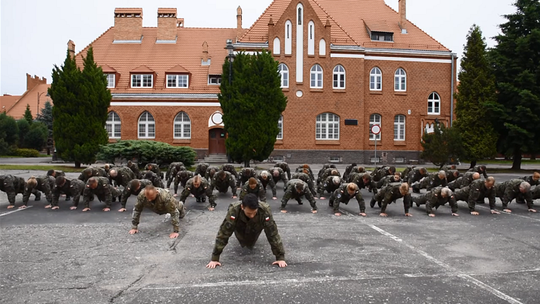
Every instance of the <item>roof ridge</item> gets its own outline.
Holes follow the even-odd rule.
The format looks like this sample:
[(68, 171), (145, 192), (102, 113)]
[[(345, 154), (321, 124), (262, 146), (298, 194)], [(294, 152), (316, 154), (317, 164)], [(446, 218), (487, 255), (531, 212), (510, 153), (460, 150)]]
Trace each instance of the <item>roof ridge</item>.
[[(419, 27), (414, 23), (408, 19), (406, 17), (407, 22), (408, 22), (423, 33), (425, 34), (436, 42), (443, 47), (448, 50), (451, 51), (451, 50), (439, 41), (430, 35)], [(385, 2), (385, 5), (389, 8), (394, 12), (397, 14), (399, 14), (399, 12), (398, 12), (391, 7)]]
[[(28, 90), (24, 93), (20, 97), (17, 101), (14, 102), (10, 108), (6, 110), (6, 113), (10, 112), (20, 101), (24, 99), (25, 96), (29, 95), (29, 93), (33, 91), (38, 87), (44, 84), (42, 83), (41, 83), (31, 88), (33, 89)], [(45, 85), (49, 86), (49, 85), (45, 83)], [(36, 115), (38, 114), (40, 113), (36, 113)], [(48, 87), (47, 90), (48, 92)]]
[(291, 0), (273, 0), (272, 2), (263, 12), (258, 18), (252, 25), (242, 36), (239, 40), (242, 40), (255, 26), (262, 18), (272, 6), (273, 6), (275, 2), (280, 1), (288, 1), (289, 3), (293, 1)]
[[(312, 1), (325, 13), (328, 15), (326, 16), (335, 22), (335, 23), (356, 45), (360, 46), (360, 44), (354, 39), (352, 37), (334, 18), (316, 1), (318, 0), (310, 0)], [(330, 42), (331, 44), (331, 41)]]
[(108, 28), (108, 29), (95, 39), (89, 44), (74, 56), (74, 59), (77, 55), (81, 55), (81, 59), (82, 58), (82, 54), (81, 53), (86, 50), (95, 42), (103, 36), (114, 27), (112, 26)]

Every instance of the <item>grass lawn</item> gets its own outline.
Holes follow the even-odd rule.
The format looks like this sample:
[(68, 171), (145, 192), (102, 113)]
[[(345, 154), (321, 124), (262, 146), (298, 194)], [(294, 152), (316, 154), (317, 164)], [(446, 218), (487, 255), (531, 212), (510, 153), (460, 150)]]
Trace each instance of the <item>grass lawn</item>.
[(82, 168), (77, 168), (70, 166), (62, 166), (42, 165), (0, 165), (0, 170), (30, 170), (47, 171), (52, 169), (56, 170), (60, 170), (66, 172), (80, 172), (84, 169)]

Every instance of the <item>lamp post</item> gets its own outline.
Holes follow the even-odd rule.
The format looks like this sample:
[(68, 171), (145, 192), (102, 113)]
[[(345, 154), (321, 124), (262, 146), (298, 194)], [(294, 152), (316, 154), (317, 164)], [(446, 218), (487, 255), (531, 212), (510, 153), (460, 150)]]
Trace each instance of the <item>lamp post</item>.
[(50, 96), (49, 95), (47, 92), (43, 92), (39, 93), (38, 91), (37, 100), (37, 107), (36, 118), (39, 113), (39, 111), (40, 107), (39, 109), (40, 101), (40, 96), (46, 93), (47, 93), (46, 96)]
[(228, 56), (227, 56), (229, 63), (229, 77), (228, 81), (230, 86), (232, 83), (232, 63), (234, 60), (235, 55), (234, 54), (234, 47), (231, 39), (228, 39), (226, 43), (226, 48), (228, 52)]

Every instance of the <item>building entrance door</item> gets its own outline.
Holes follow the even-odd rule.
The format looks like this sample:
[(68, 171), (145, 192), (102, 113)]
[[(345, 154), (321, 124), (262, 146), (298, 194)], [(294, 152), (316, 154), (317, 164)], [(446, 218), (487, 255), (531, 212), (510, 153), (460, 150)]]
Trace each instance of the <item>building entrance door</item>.
[(209, 154), (226, 154), (226, 149), (225, 145), (226, 133), (224, 129), (220, 128), (217, 128), (209, 130)]

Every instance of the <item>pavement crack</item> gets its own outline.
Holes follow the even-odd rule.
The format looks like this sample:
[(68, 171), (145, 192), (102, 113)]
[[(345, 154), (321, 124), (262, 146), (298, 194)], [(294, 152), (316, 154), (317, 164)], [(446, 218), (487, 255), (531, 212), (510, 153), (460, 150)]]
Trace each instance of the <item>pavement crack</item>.
[(145, 274), (141, 274), (136, 280), (131, 283), (125, 288), (121, 290), (109, 300), (109, 303), (114, 303), (115, 299), (119, 298), (125, 291), (130, 289), (130, 288), (136, 284), (144, 278)]

